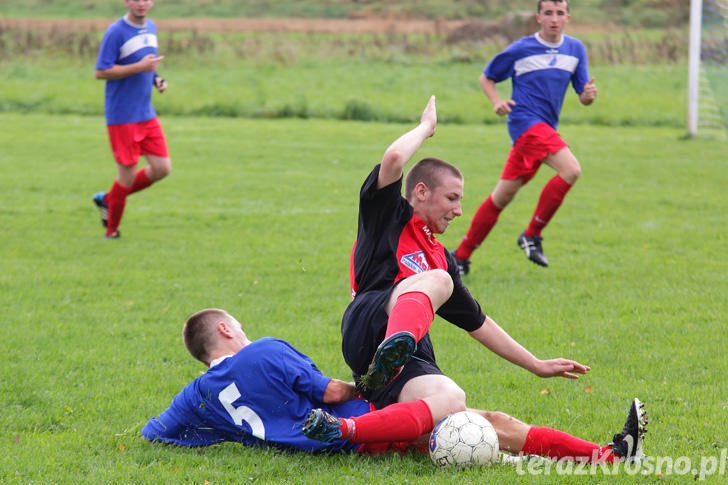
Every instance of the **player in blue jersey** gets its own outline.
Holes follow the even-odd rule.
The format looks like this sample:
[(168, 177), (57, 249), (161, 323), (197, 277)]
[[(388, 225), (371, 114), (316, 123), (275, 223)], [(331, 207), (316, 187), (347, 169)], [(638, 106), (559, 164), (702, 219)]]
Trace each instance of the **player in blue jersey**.
[[(253, 341), (248, 339), (238, 321), (224, 310), (207, 308), (189, 317), (183, 331), (184, 342), (191, 355), (209, 367), (208, 371), (186, 386), (173, 400), (169, 408), (143, 426), (144, 438), (187, 446), (204, 446), (226, 441), (235, 441), (252, 446), (270, 446), (308, 451), (355, 451), (376, 453), (390, 449), (404, 450), (416, 439), (433, 428), (430, 419), (420, 422), (406, 413), (398, 419), (400, 423), (407, 422), (401, 433), (382, 424), (388, 414), (371, 414), (368, 401), (357, 398), (354, 384), (324, 376), (309, 358), (284, 341), (268, 337)], [(315, 408), (324, 410), (332, 416), (356, 419), (357, 434), (352, 433), (351, 440), (329, 443), (307, 438), (301, 429), (310, 411)]]
[[(391, 450), (401, 452), (410, 449), (426, 452), (427, 434), (434, 428), (426, 401), (394, 404), (378, 410), (357, 396), (354, 385), (323, 375), (309, 358), (284, 341), (268, 337), (250, 341), (238, 321), (223, 309), (206, 309), (196, 313), (187, 320), (183, 332), (184, 343), (191, 355), (209, 367), (208, 371), (189, 384), (173, 399), (169, 408), (150, 420), (141, 431), (147, 440), (186, 446), (205, 446), (227, 441), (239, 442), (248, 446), (264, 446), (313, 452), (354, 451), (373, 454)], [(580, 457), (596, 461), (611, 461), (615, 458), (641, 454), (645, 417), (641, 404), (635, 399), (624, 429), (612, 445), (600, 446), (554, 429), (529, 426), (505, 414), (474, 410), (490, 420), (498, 433), (501, 448), (508, 451), (540, 454), (557, 458)], [(627, 447), (626, 436), (632, 437), (632, 447)], [(421, 416), (421, 408), (429, 412), (424, 420)], [(435, 415), (438, 421), (445, 415)]]
[[(163, 57), (158, 55), (157, 48), (158, 44), (155, 23), (145, 17), (153, 5), (153, 0), (125, 0), (128, 13), (109, 27), (105, 33), (100, 46), (95, 71), (96, 78), (106, 80), (105, 93), (105, 115), (112, 151), (117, 164), (118, 174), (109, 191), (96, 193), (92, 199), (100, 211), (102, 224), (106, 227), (106, 238), (114, 239), (120, 237), (119, 227), (128, 195), (142, 190), (171, 173), (171, 165), (165, 137), (155, 111), (151, 103), (151, 92), (153, 85), (162, 94), (167, 88), (167, 83), (156, 71)], [(139, 155), (145, 155), (148, 166), (137, 171)]]
[[(548, 261), (543, 251), (541, 232), (552, 218), (582, 171), (579, 163), (567, 145), (556, 131), (565, 94), (570, 82), (583, 105), (589, 105), (596, 99), (597, 88), (588, 73), (586, 51), (581, 41), (562, 33), (570, 20), (568, 0), (538, 0), (536, 20), (540, 25), (540, 31), (515, 42), (493, 58), (480, 77), (481, 87), (494, 107), (494, 112), (500, 116), (508, 115), (508, 129), (513, 145), (500, 179), (495, 188), (475, 213), (469, 229), (454, 253), (457, 259), (461, 274), (468, 274), (471, 255), (481, 244), (497, 221), (501, 212), (515, 196), (519, 189), (534, 177), (542, 162), (554, 169), (557, 173), (542, 190), (536, 209), (528, 226), (516, 241), (529, 259), (540, 266), (548, 266)], [(498, 95), (495, 84), (510, 78), (512, 82), (512, 98), (505, 100)]]
[(183, 330), (184, 342), (190, 354), (208, 366), (209, 370), (189, 384), (176, 396), (167, 410), (149, 421), (142, 431), (145, 438), (189, 446), (203, 446), (225, 441), (238, 441), (248, 445), (261, 445), (265, 442), (283, 447), (313, 451), (326, 448), (339, 448), (348, 446), (343, 442), (329, 445), (306, 438), (299, 429), (311, 408), (323, 406), (334, 414), (347, 417), (366, 413), (369, 409), (368, 403), (362, 400), (353, 400), (354, 390), (350, 384), (326, 377), (319, 371), (310, 359), (285, 342), (271, 338), (263, 338), (253, 342), (248, 339), (237, 320), (222, 310), (208, 309), (197, 313), (189, 318)]

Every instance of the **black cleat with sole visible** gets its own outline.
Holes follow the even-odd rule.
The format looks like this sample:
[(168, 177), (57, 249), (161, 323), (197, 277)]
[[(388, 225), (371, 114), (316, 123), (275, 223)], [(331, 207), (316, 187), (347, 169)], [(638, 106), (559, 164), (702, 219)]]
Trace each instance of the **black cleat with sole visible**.
[(639, 399), (635, 398), (631, 404), (626, 422), (621, 433), (614, 435), (613, 441), (610, 445), (614, 453), (622, 459), (637, 461), (641, 460), (644, 456), (643, 449), (644, 436), (647, 431), (648, 416), (643, 403)]
[(402, 368), (416, 351), (417, 345), (413, 334), (406, 331), (402, 331), (394, 334), (387, 338), (379, 345), (366, 374), (360, 377), (360, 385), (363, 390), (377, 390), (386, 386), (398, 375)]
[(341, 439), (342, 435), (340, 428), (341, 426), (341, 420), (338, 418), (321, 409), (317, 408), (310, 411), (302, 427), (302, 431), (305, 436), (311, 439), (329, 443)]

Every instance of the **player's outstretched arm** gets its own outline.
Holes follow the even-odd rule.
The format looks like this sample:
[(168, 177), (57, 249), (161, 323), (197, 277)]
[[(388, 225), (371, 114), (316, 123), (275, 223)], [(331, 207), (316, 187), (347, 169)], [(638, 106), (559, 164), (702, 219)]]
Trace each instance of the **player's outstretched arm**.
[(398, 180), (402, 175), (404, 166), (418, 150), (425, 139), (434, 135), (437, 122), (435, 96), (432, 95), (421, 116), (419, 125), (415, 128), (401, 136), (390, 145), (385, 152), (382, 159), (378, 180), (378, 188), (384, 187)]
[(557, 376), (574, 379), (578, 378), (577, 374), (584, 374), (591, 369), (575, 361), (561, 358), (557, 359), (543, 360), (538, 359), (500, 327), (490, 317), (486, 317), (484, 324), (477, 330), (470, 332), (470, 335), (490, 350), (505, 359), (541, 377), (553, 377)]

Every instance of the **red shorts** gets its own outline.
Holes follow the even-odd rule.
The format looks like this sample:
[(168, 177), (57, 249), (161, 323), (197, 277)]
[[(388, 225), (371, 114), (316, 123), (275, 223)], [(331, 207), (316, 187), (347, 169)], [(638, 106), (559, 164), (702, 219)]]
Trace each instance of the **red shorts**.
[(168, 151), (164, 134), (159, 121), (157, 117), (143, 122), (107, 125), (113, 155), (117, 163), (123, 165), (135, 165), (138, 161), (140, 155), (151, 155), (161, 157), (168, 157)]
[(511, 149), (500, 179), (513, 180), (521, 178), (524, 185), (534, 177), (543, 161), (548, 155), (553, 154), (568, 146), (556, 131), (546, 123), (538, 123), (532, 126), (517, 139)]

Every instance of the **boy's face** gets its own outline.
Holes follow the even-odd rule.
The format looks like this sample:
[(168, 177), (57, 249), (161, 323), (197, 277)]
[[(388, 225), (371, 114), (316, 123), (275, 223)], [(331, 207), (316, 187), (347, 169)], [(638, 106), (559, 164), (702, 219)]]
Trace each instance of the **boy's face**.
[(137, 19), (144, 19), (149, 11), (153, 5), (153, 0), (125, 0), (125, 4), (131, 16)]
[(566, 2), (544, 1), (541, 5), (540, 10), (536, 16), (537, 22), (541, 27), (540, 33), (543, 38), (549, 41), (556, 41), (560, 40), (562, 34), (571, 17), (570, 16), (567, 9), (568, 5)]
[(416, 198), (414, 206), (416, 215), (422, 219), (434, 233), (439, 234), (444, 233), (452, 221), (462, 214), (461, 201), (463, 194), (463, 180), (447, 172), (441, 175), (440, 184), (433, 190), (428, 189), (422, 183), (415, 188)]

